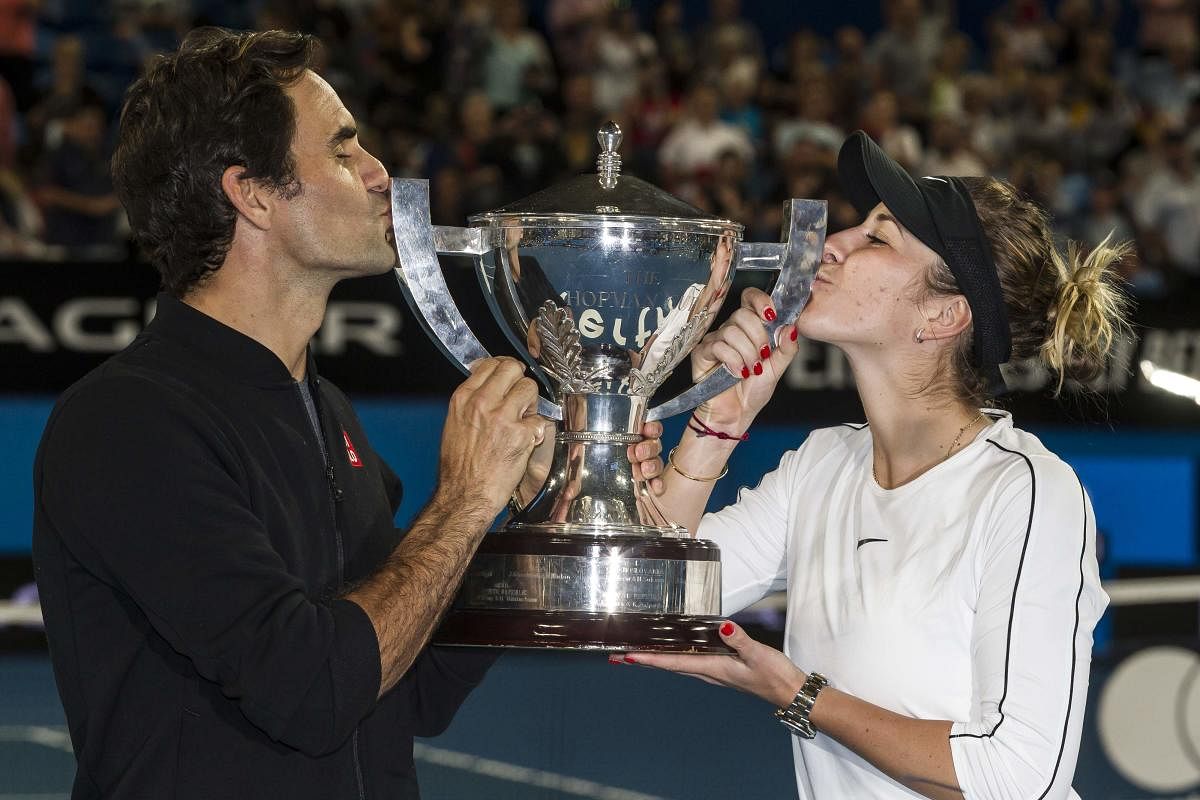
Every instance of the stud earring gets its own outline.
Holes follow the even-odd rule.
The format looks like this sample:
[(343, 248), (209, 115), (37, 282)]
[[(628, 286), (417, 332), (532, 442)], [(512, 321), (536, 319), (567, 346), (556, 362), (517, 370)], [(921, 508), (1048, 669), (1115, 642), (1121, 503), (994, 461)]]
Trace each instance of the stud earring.
[(915, 334), (915, 339), (916, 343), (921, 344), (923, 343), (925, 334), (925, 329), (921, 327)]

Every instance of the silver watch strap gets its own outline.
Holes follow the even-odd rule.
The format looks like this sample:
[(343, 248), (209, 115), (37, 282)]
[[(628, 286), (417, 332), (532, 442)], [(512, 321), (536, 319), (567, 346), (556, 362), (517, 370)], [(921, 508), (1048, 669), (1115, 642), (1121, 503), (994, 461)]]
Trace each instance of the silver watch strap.
[(816, 732), (809, 719), (811, 711), (821, 690), (830, 684), (823, 674), (811, 672), (791, 703), (787, 706), (779, 708), (774, 712), (777, 719), (794, 734), (810, 740), (815, 737)]

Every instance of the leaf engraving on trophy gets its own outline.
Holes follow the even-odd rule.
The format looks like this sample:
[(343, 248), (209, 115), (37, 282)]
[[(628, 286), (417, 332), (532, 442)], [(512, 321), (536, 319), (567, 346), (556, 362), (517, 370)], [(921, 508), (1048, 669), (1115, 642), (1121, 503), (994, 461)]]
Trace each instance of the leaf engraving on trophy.
[(561, 393), (585, 393), (598, 391), (599, 385), (596, 379), (603, 370), (599, 368), (585, 372), (582, 365), (583, 349), (579, 342), (580, 336), (568, 309), (561, 307), (552, 300), (548, 300), (540, 306), (536, 324), (541, 343), (541, 352), (539, 360), (546, 372), (558, 381)]

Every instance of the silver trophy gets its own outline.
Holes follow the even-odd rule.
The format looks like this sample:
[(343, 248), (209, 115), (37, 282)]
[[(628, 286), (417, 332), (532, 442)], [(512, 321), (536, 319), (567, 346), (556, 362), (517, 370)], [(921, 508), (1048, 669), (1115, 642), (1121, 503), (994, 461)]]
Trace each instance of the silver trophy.
[(640, 179), (620, 175), (620, 129), (610, 121), (598, 133), (601, 150), (595, 175), (581, 175), (499, 209), (471, 217), (466, 228), (431, 226), (427, 180), (393, 179), (391, 186), (393, 228), (402, 291), (430, 338), (461, 369), (489, 355), (453, 301), (437, 255), (471, 255), (486, 302), (505, 335), (546, 390), (537, 412), (558, 422), (553, 443), (548, 443), (544, 483), (515, 496), (507, 523), (484, 538), (435, 640), (443, 644), (728, 653), (716, 632), (722, 617), (719, 549), (666, 518), (644, 480), (635, 478), (626, 451), (641, 439), (642, 423), (689, 411), (738, 381), (720, 366), (681, 394), (651, 407), (655, 392), (710, 328), (730, 290), (735, 269), (776, 271), (772, 298), (777, 318), (766, 325), (770, 336), (794, 321), (807, 300), (824, 242), (826, 210), (824, 201), (792, 200), (785, 205), (782, 243), (743, 243), (741, 224), (717, 219)]

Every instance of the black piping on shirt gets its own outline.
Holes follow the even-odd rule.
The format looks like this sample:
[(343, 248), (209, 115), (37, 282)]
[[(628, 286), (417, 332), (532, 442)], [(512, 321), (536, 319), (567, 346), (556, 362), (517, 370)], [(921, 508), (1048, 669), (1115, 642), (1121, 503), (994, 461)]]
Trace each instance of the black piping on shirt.
[[(1004, 676), (1004, 687), (998, 706), (1000, 718), (990, 732), (983, 734), (951, 734), (948, 738), (992, 738), (1004, 721), (1003, 705), (1007, 696), (1011, 650), (1011, 644), (1016, 598), (1030, 536), (1036, 499), (1036, 473), (1028, 456), (1015, 450), (1008, 449), (991, 439), (987, 442), (1005, 452), (1019, 456), (1025, 461), (1031, 476), (1031, 492), (1030, 509), (1026, 532), (1013, 589), (1007, 634)], [(1072, 654), (1068, 700), (1060, 749), (1049, 784), (1037, 800), (1045, 798), (1055, 781), (1065, 747), (1071, 712), (1077, 660), (1077, 647), (1075, 643), (1077, 637), (1080, 616), (1079, 603), (1082, 596), (1084, 580), (1083, 563), (1086, 551), (1086, 540), (1087, 512), (1086, 495), (1080, 480), (1081, 494), (1083, 498), (1083, 530), (1080, 561), (1080, 583), (1076, 598), (1074, 630), (1072, 636)]]
[(1038, 800), (1042, 800), (1049, 792), (1055, 781), (1065, 747), (1070, 717), (1070, 711), (1073, 700), (1073, 694), (1077, 661), (1077, 648), (1076, 639), (1078, 634), (1080, 614), (1080, 602), (1082, 595), (1084, 583), (1084, 561), (1086, 550), (1087, 510), (1086, 493), (1081, 481), (1079, 481), (1083, 508), (1083, 526), (1081, 538), (1081, 550), (1079, 566), (1080, 570), (1080, 582), (1075, 605), (1075, 623), (1072, 638), (1072, 655), (1067, 712), (1064, 722), (1063, 733), (1059, 752), (1049, 784)]

